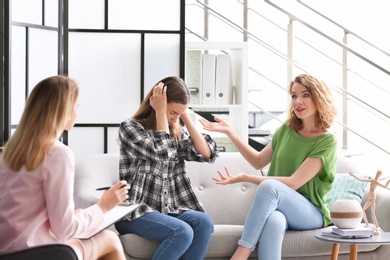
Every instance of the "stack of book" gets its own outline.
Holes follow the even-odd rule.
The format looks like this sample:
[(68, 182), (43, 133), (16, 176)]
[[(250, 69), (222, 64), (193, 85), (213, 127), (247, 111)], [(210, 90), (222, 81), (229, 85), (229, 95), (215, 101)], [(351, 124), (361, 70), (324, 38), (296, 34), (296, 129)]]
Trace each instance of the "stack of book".
[(372, 237), (374, 234), (374, 230), (371, 228), (363, 226), (359, 226), (355, 228), (347, 229), (342, 229), (338, 228), (334, 225), (329, 232), (329, 230), (325, 231), (322, 231), (322, 235), (327, 236), (338, 238), (365, 238)]

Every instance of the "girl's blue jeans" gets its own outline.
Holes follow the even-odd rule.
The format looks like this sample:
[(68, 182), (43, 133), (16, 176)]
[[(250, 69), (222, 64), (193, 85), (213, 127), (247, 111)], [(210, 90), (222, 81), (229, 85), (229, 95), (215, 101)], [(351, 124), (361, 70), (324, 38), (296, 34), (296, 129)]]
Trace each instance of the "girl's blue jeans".
[(278, 181), (269, 179), (260, 183), (257, 189), (256, 195), (253, 202), (246, 219), (243, 233), (238, 244), (252, 250), (258, 245), (258, 258), (261, 260), (281, 260), (282, 243), (286, 229), (297, 230), (306, 230), (319, 228), (323, 227), (323, 215), (313, 204), (299, 193), (286, 185)]
[(120, 221), (115, 224), (116, 229), (120, 234), (133, 233), (149, 240), (162, 242), (154, 254), (152, 260), (162, 260), (171, 259), (169, 260), (184, 259), (199, 260), (204, 259), (209, 245), (214, 228), (213, 222), (207, 214), (198, 211), (188, 210), (178, 214), (173, 214), (167, 215), (157, 212), (152, 212), (132, 221)]

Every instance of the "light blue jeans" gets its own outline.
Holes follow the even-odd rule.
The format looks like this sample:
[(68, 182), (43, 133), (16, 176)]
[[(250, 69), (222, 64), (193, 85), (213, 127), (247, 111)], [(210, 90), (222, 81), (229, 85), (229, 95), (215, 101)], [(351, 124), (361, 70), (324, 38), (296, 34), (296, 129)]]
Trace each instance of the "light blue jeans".
[(248, 214), (246, 220), (243, 233), (238, 244), (252, 250), (253, 251), (258, 244), (258, 258), (261, 260), (280, 260), (282, 244), (286, 229), (295, 230), (306, 230), (319, 228), (323, 227), (323, 215), (313, 204), (299, 193), (279, 181), (269, 179), (261, 182), (257, 189), (256, 195)]
[(152, 257), (153, 260), (173, 260), (180, 259), (203, 260), (209, 245), (214, 228), (213, 222), (207, 214), (197, 211), (189, 210), (184, 211), (180, 214), (173, 214), (167, 215), (157, 212), (152, 212), (132, 221), (120, 221), (115, 224), (116, 229), (120, 234), (133, 233), (152, 241), (163, 241)]

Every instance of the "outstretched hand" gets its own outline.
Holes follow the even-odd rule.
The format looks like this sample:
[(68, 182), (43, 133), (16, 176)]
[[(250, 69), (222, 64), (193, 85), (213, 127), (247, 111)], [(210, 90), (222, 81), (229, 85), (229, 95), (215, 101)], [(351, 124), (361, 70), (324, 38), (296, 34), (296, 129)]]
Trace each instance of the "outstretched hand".
[(220, 179), (216, 178), (212, 178), (216, 183), (217, 184), (227, 185), (228, 184), (232, 184), (236, 182), (236, 176), (231, 175), (227, 167), (224, 167), (226, 174), (227, 175), (225, 175), (219, 171), (217, 171), (220, 177)]
[(200, 119), (199, 121), (203, 126), (204, 129), (208, 131), (217, 132), (223, 133), (226, 134), (230, 131), (231, 128), (230, 124), (226, 121), (218, 117), (214, 117), (214, 120), (217, 122), (209, 122), (208, 120), (204, 119)]

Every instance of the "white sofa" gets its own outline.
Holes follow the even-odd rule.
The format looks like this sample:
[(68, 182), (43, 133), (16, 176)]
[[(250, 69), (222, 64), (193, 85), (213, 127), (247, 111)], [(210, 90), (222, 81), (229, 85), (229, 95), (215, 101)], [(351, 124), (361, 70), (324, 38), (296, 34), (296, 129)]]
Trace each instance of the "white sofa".
[[(215, 224), (215, 228), (209, 248), (205, 259), (229, 259), (232, 255), (237, 246), (237, 242), (240, 237), (245, 219), (253, 198), (257, 186), (249, 183), (241, 183), (223, 186), (215, 184), (211, 177), (217, 177), (217, 170), (223, 170), (224, 165), (228, 167), (233, 174), (242, 171), (255, 174), (261, 173), (253, 169), (242, 157), (239, 153), (221, 153), (214, 164), (191, 162), (187, 162), (187, 170), (192, 182), (193, 187)], [(75, 202), (77, 207), (86, 207), (96, 202), (98, 197), (95, 188), (112, 184), (118, 180), (118, 176), (119, 154), (100, 154), (88, 157), (77, 163), (75, 181)], [(284, 239), (282, 251), (283, 260), (294, 259), (329, 260), (333, 243), (321, 241), (315, 238), (314, 234), (316, 230), (308, 231), (287, 231)], [(120, 237), (125, 250), (127, 259), (150, 259), (158, 246), (158, 243), (149, 241), (133, 234), (127, 234)], [(376, 214), (380, 227), (385, 231), (390, 231), (390, 191), (377, 187), (377, 207)], [(359, 245), (358, 250), (358, 260), (390, 259), (390, 245), (373, 245), (367, 246)], [(350, 171), (359, 172), (347, 158), (343, 157), (338, 160), (338, 173), (346, 173)], [(349, 244), (341, 244), (338, 259), (349, 259)], [(251, 259), (256, 259), (258, 254), (254, 251)], [(362, 204), (366, 201), (367, 193), (365, 193)], [(115, 230), (112, 225), (110, 229)]]

